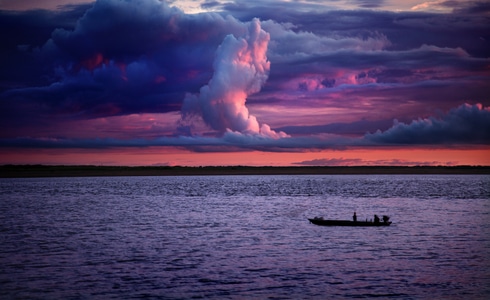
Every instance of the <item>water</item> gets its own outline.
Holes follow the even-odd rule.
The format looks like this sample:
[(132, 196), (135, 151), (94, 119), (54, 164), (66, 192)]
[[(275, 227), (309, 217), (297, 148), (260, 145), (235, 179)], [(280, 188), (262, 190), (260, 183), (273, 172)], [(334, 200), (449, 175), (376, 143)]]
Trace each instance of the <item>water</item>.
[[(490, 175), (404, 175), (376, 176), (343, 175), (339, 176), (230, 176), (188, 177), (137, 177), (0, 179), (0, 299), (127, 299), (132, 298), (163, 299), (215, 298), (296, 299), (365, 298), (377, 297), (395, 299), (488, 299), (490, 295)], [(319, 216), (335, 219), (350, 219), (355, 210), (359, 220), (385, 214), (390, 215), (393, 223), (389, 228), (321, 227), (310, 224), (305, 218)]]

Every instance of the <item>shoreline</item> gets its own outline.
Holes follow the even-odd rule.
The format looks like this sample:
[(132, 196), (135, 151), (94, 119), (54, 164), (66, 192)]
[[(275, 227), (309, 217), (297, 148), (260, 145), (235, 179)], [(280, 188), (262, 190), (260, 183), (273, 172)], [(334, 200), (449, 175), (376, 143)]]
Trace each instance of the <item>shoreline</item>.
[(96, 177), (119, 176), (202, 176), (225, 175), (369, 175), (438, 174), (490, 174), (490, 166), (386, 166), (308, 166), (276, 167), (264, 166), (260, 167), (242, 166), (219, 166), (197, 167), (184, 167), (180, 166), (172, 167), (165, 166), (155, 167), (97, 166), (90, 165), (74, 166), (30, 165), (2, 165), (0, 168), (0, 178), (25, 178), (48, 177)]

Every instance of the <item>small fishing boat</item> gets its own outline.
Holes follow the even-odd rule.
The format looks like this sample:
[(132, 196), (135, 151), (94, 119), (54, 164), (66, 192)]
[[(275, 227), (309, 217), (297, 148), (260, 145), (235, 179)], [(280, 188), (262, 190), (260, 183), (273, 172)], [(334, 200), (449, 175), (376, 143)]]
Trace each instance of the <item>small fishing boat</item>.
[(379, 222), (363, 221), (340, 220), (326, 220), (322, 218), (314, 217), (316, 218), (308, 218), (309, 221), (313, 224), (321, 226), (359, 226), (363, 227), (376, 226), (389, 226), (392, 222), (387, 220)]

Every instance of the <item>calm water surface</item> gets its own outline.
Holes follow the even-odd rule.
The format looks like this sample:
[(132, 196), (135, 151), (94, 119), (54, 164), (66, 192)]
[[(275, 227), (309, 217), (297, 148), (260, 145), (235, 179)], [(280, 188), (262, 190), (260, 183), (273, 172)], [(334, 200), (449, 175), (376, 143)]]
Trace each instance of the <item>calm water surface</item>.
[[(287, 176), (130, 177), (23, 179), (0, 179), (0, 299), (110, 299), (147, 298), (151, 299), (228, 298), (329, 299), (333, 298), (462, 299), (490, 299), (490, 176), (485, 175), (305, 176)], [(355, 210), (359, 219), (372, 219), (374, 214), (391, 216), (392, 226), (377, 228), (321, 227), (310, 224), (305, 218), (319, 216), (335, 219), (350, 219)]]

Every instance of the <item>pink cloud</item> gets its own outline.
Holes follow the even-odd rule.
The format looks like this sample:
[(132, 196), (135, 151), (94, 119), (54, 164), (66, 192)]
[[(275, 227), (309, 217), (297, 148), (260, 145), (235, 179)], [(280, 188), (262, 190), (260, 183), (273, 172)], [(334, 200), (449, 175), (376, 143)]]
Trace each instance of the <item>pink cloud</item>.
[(266, 124), (260, 125), (255, 116), (251, 115), (246, 105), (248, 95), (259, 92), (267, 79), (270, 67), (270, 63), (266, 56), (270, 35), (261, 29), (259, 20), (253, 19), (247, 27), (248, 33), (243, 37), (236, 38), (232, 35), (227, 35), (217, 50), (214, 65), (214, 73), (207, 85), (201, 87), (199, 94), (187, 94), (182, 107), (183, 121), (196, 115), (201, 117), (211, 128), (220, 132), (232, 131), (248, 134), (260, 134), (275, 138), (287, 135), (283, 133), (276, 133)]

